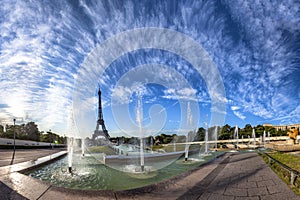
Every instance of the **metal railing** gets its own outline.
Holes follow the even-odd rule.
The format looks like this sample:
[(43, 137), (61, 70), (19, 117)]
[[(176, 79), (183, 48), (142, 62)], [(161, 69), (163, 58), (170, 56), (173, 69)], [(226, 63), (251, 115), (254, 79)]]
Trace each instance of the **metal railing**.
[(258, 152), (262, 155), (266, 156), (268, 159), (268, 164), (271, 165), (272, 163), (273, 162), (277, 164), (281, 167), (286, 170), (290, 173), (290, 184), (293, 185), (294, 185), (296, 178), (299, 178), (300, 176), (300, 172), (297, 171), (284, 164), (272, 157), (266, 153), (262, 152)]

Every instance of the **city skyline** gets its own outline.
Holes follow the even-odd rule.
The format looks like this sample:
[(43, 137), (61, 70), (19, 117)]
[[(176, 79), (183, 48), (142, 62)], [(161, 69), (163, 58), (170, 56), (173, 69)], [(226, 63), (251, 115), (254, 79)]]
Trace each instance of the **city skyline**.
[[(111, 136), (120, 135), (122, 131), (136, 132), (137, 92), (142, 92), (143, 126), (162, 132), (184, 133), (187, 129), (189, 115), (193, 128), (209, 125), (237, 125), (242, 128), (247, 124), (255, 125), (270, 123), (275, 125), (300, 123), (300, 27), (299, 2), (291, 1), (282, 3), (263, 1), (254, 3), (249, 1), (234, 2), (226, 1), (207, 2), (201, 1), (158, 1), (154, 4), (150, 1), (99, 1), (95, 2), (77, 1), (45, 1), (41, 2), (7, 1), (0, 1), (0, 124), (10, 123), (15, 117), (18, 123), (33, 121), (39, 125), (39, 129), (46, 131), (50, 129), (61, 134), (68, 134), (72, 128), (68, 127), (70, 118), (74, 118), (74, 124), (78, 129), (78, 135), (90, 136), (95, 129), (97, 117), (97, 91), (101, 87), (104, 121)], [(197, 67), (183, 50), (189, 49), (191, 55), (195, 52), (191, 42), (195, 42), (201, 51), (198, 58), (202, 63)], [(144, 37), (121, 38), (144, 29), (156, 31), (149, 36), (154, 41), (141, 41)], [(158, 41), (167, 33), (173, 33), (174, 41)], [(217, 122), (212, 122), (215, 113), (222, 115)], [(113, 40), (117, 41), (111, 50), (107, 45)], [(101, 63), (110, 63), (102, 71)], [(104, 53), (100, 51), (102, 47), (107, 47)], [(188, 103), (192, 107), (188, 113)], [(142, 45), (137, 49), (135, 45)], [(176, 39), (183, 37), (182, 41)]]

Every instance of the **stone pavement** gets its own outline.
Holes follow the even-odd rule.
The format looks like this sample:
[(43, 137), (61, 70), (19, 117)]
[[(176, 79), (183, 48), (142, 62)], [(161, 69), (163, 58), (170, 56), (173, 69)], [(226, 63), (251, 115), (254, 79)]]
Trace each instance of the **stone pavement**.
[(251, 153), (227, 153), (221, 160), (217, 160), (210, 164), (208, 166), (217, 165), (216, 167), (212, 167), (207, 174), (202, 167), (188, 176), (178, 181), (165, 189), (163, 187), (159, 190), (148, 193), (137, 194), (123, 192), (124, 194), (120, 196), (116, 192), (118, 199), (170, 199), (189, 200), (193, 199), (208, 200), (271, 200), (300, 199), (268, 166), (255, 152)]
[[(23, 162), (31, 160), (35, 160), (38, 158), (56, 153), (62, 150), (63, 149), (16, 149), (15, 156), (13, 163), (14, 164)], [(13, 149), (0, 149), (0, 167), (10, 165), (12, 158), (13, 153)]]
[(61, 188), (56, 187), (41, 181), (24, 175), (17, 172), (10, 173), (0, 177), (0, 200), (5, 199), (43, 199), (47, 200), (58, 199), (153, 199), (151, 200), (160, 199), (189, 199), (212, 200), (216, 199), (221, 200), (225, 199), (236, 200), (242, 199), (251, 200), (274, 200), (278, 199), (282, 200), (287, 199), (295, 200), (300, 198), (283, 182), (277, 176), (264, 162), (255, 152), (251, 153), (227, 153), (223, 156), (190, 172), (181, 175), (163, 182), (141, 188), (124, 191), (84, 191)]
[(233, 154), (227, 158), (213, 171), (206, 178), (199, 182), (191, 189), (186, 193), (179, 197), (179, 199), (195, 199), (212, 200), (216, 199), (221, 200), (221, 199), (236, 200), (242, 199), (251, 200), (271, 200), (300, 199), (264, 162), (256, 153), (245, 153), (241, 154)]

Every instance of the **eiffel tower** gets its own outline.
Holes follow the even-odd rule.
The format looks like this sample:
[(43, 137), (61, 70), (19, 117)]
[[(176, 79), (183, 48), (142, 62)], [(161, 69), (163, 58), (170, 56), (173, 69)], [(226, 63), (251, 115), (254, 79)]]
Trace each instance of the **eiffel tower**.
[[(98, 118), (96, 128), (92, 137), (93, 141), (95, 141), (95, 139), (99, 136), (103, 136), (105, 137), (108, 142), (110, 138), (110, 135), (109, 135), (104, 123), (103, 115), (102, 111), (101, 98), (101, 92), (99, 87), (98, 96)], [(103, 131), (99, 131), (99, 127), (101, 124), (102, 130)]]

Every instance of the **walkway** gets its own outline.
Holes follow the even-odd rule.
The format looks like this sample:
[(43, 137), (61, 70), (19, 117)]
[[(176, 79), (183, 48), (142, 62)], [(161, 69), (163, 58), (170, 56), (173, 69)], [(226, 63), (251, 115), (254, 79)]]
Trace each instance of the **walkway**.
[[(16, 149), (15, 156), (13, 163), (14, 164), (23, 162), (31, 160), (35, 160), (38, 158), (53, 154), (58, 152), (62, 150), (60, 149)], [(0, 149), (0, 167), (10, 165), (12, 159), (13, 153), (13, 149)]]
[(216, 199), (221, 200), (236, 200), (240, 199), (247, 200), (267, 200), (300, 199), (262, 160), (256, 153), (248, 153), (246, 154), (240, 154), (232, 155), (224, 160), (216, 169), (186, 193), (182, 195), (179, 199), (195, 199), (212, 200)]
[(197, 169), (175, 178), (153, 185), (142, 188), (126, 191), (83, 191), (60, 188), (56, 187), (16, 172), (5, 175), (0, 177), (0, 199), (54, 199), (145, 199), (149, 199), (153, 200), (158, 199), (162, 200), (169, 199), (178, 199), (182, 200), (186, 199), (215, 200), (240, 200), (262, 200), (266, 199), (277, 200), (289, 199), (293, 200), (300, 199), (285, 183), (280, 180), (277, 176), (263, 161), (256, 153), (245, 153), (241, 154), (237, 153), (227, 154), (208, 164), (202, 166)]

